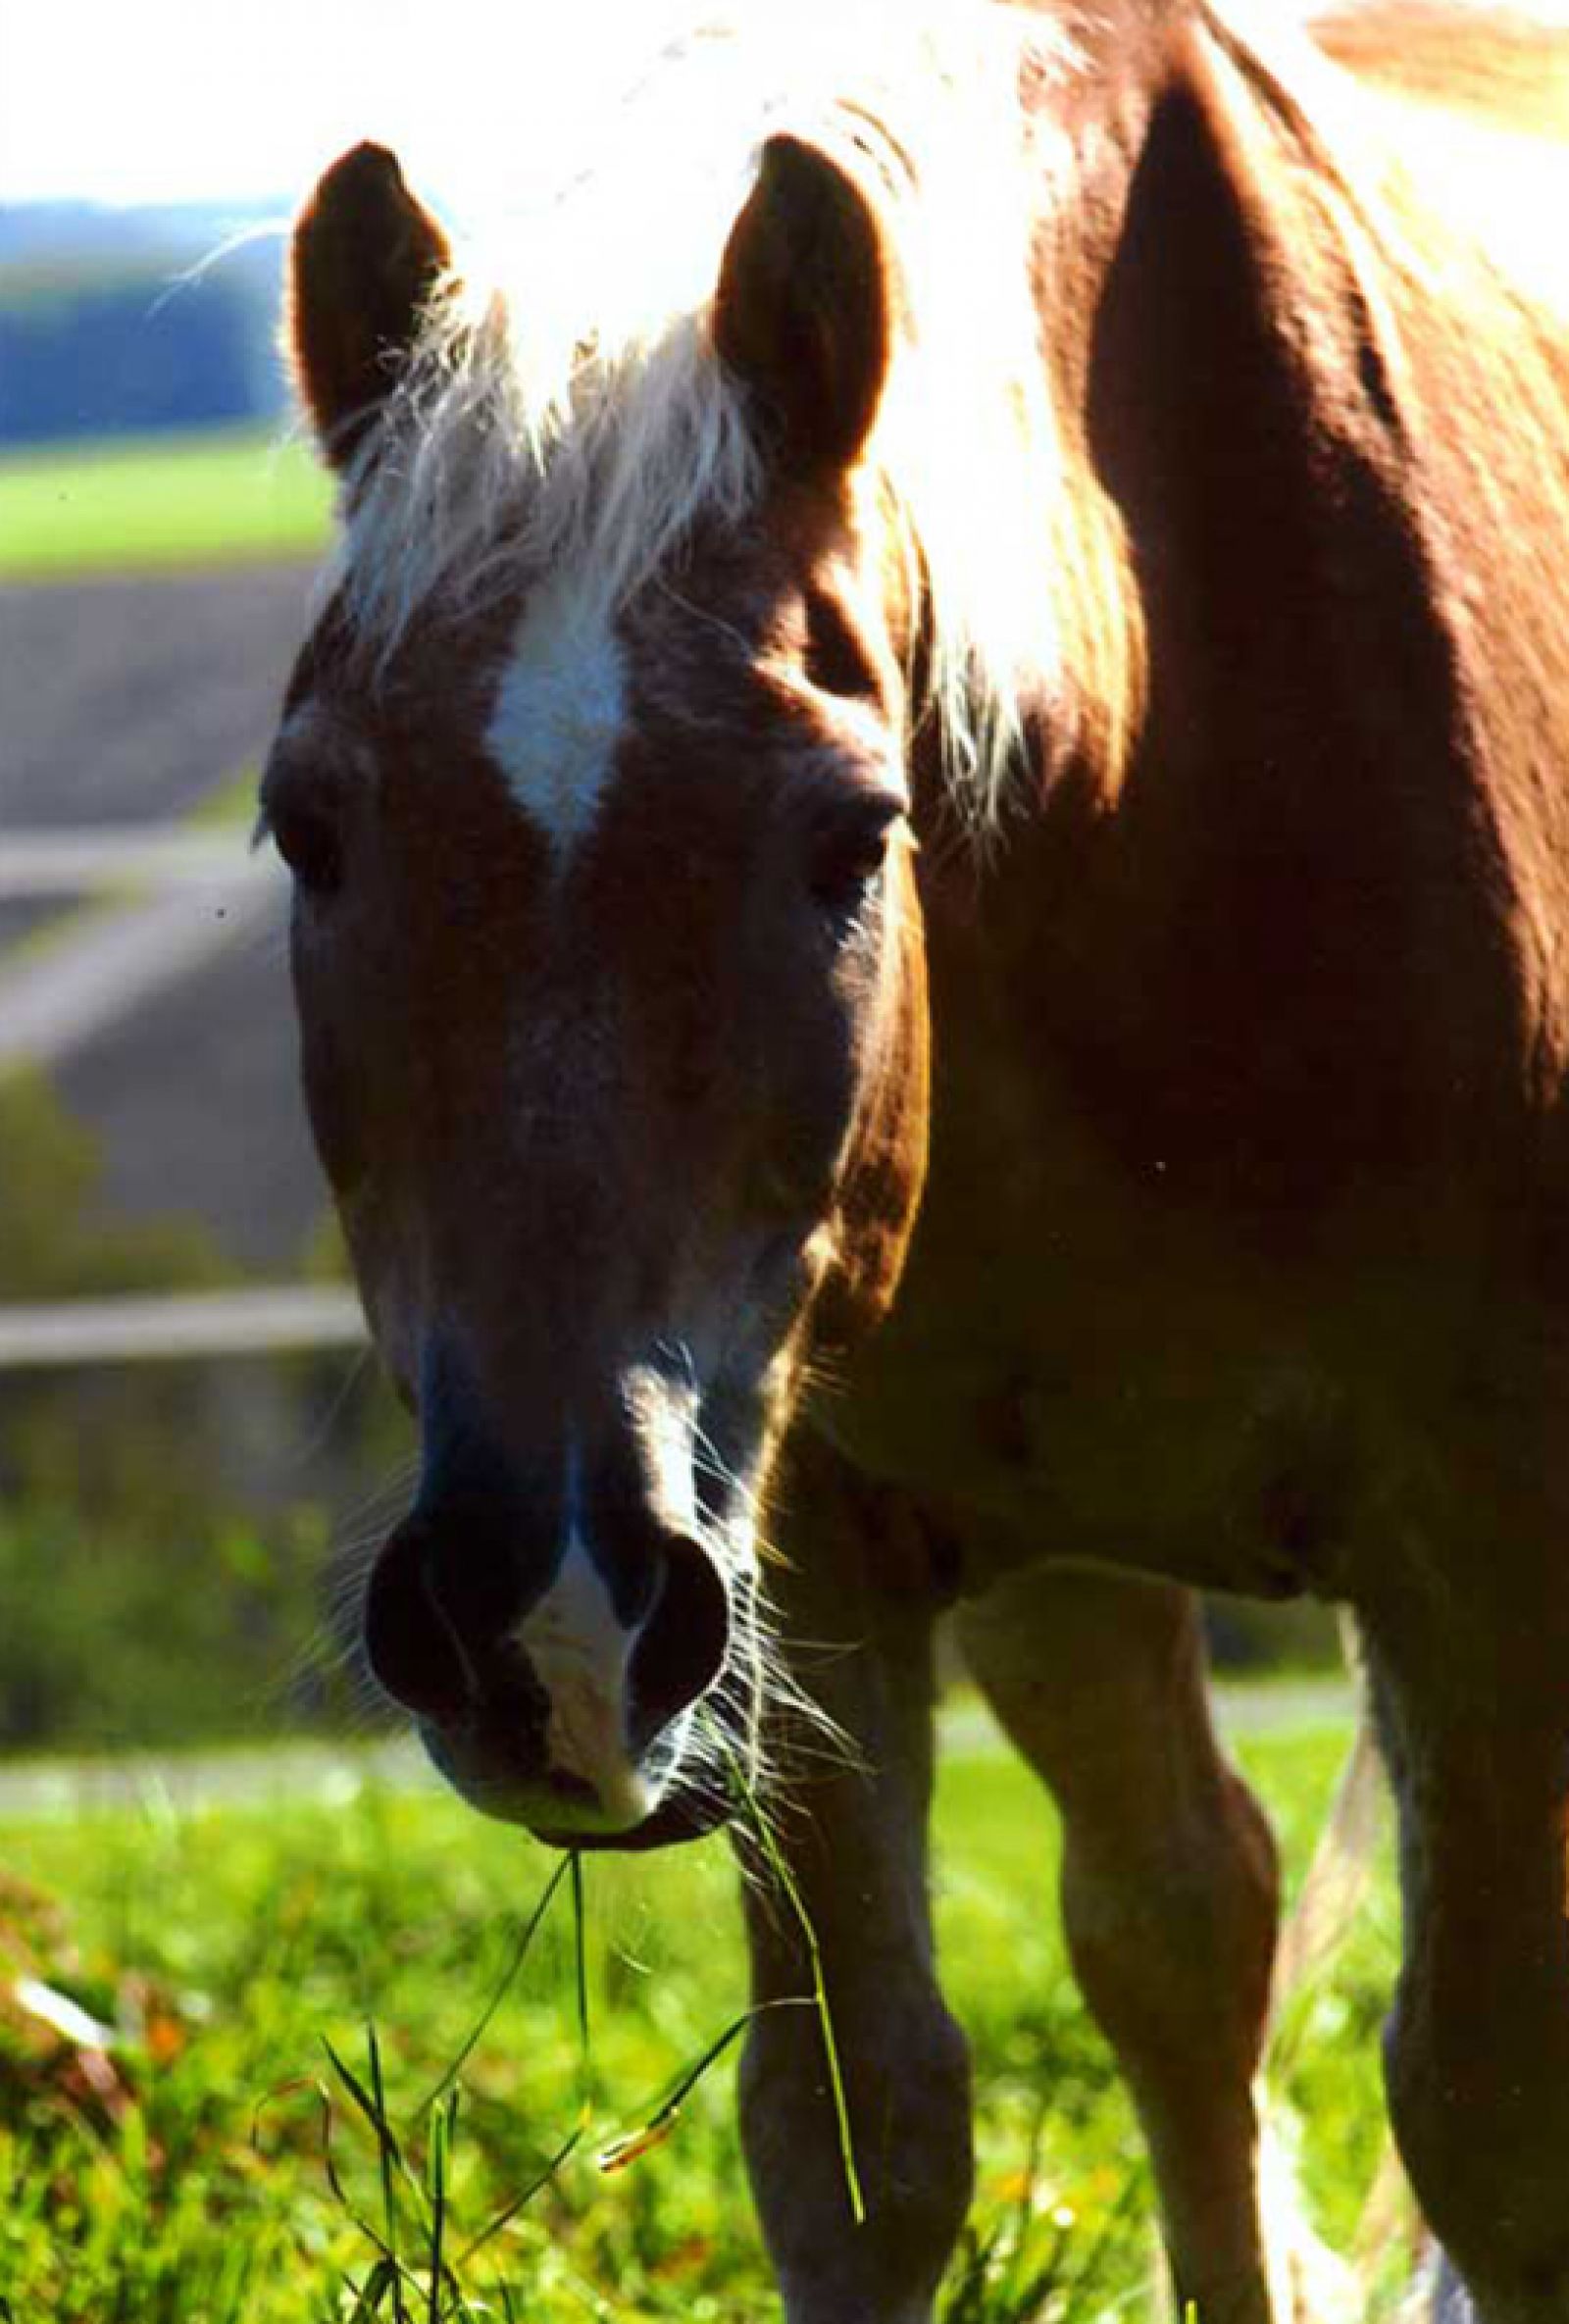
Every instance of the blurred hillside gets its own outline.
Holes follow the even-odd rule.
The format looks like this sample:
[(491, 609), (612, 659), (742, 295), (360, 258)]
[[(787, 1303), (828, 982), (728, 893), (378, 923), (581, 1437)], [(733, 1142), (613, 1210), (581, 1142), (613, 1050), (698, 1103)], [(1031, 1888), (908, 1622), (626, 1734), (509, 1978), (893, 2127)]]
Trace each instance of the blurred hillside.
[(0, 448), (277, 419), (286, 404), (276, 341), (281, 244), (276, 215), (258, 208), (198, 205), (118, 210), (87, 204), (38, 204), (0, 211)]

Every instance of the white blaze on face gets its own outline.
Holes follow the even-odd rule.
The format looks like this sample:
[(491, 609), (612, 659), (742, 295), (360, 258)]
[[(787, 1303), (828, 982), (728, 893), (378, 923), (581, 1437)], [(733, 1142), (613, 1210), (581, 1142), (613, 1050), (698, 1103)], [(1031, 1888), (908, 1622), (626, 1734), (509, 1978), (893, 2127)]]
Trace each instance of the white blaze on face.
[(517, 803), (547, 838), (560, 861), (565, 861), (591, 827), (612, 775), (617, 749), (626, 729), (625, 656), (609, 618), (588, 596), (557, 577), (543, 582), (531, 593), (516, 635), (513, 656), (501, 681), (485, 740)]
[(547, 1750), (551, 1767), (591, 1786), (606, 1829), (627, 1829), (642, 1821), (657, 1803), (655, 1791), (633, 1762), (627, 1740), (628, 1669), (638, 1630), (620, 1624), (607, 1585), (595, 1567), (576, 1524), (572, 1524), (564, 1556), (551, 1587), (513, 1633), (548, 1698)]

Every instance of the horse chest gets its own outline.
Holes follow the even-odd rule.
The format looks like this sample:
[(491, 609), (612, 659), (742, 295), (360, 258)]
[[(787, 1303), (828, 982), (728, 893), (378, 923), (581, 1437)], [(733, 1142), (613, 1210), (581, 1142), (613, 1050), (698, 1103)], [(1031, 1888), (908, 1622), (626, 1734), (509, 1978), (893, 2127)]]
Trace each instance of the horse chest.
[(1403, 995), (1371, 987), (1359, 1016), (1311, 1026), (1285, 1056), (1247, 1036), (1247, 1020), (1283, 1019), (1269, 962), (1230, 1010), (1177, 948), (1155, 957), (1115, 917), (1115, 882), (1070, 893), (1066, 878), (1037, 885), (1034, 924), (1054, 928), (1027, 964), (998, 945), (1008, 913), (988, 920), (987, 944), (931, 916), (936, 1068), (931, 1180), (897, 1309), (857, 1368), (855, 1396), (833, 1425), (856, 1453), (992, 1540), (1001, 1558), (1048, 1551), (1153, 1567), (1194, 1583), (1274, 1595), (1336, 1590), (1372, 1491), (1355, 1414), (1368, 1375), (1403, 1368), (1387, 1317), (1401, 1311), (1414, 1261), (1382, 1225), (1401, 1177), (1346, 1152), (1334, 1091), (1375, 1072)]
[(976, 1551), (966, 1581), (983, 1582), (990, 1565), (1050, 1552), (1156, 1568), (1197, 1584), (1278, 1596), (1333, 1588), (1363, 1498), (1351, 1393), (1306, 1299), (1163, 1198), (1158, 1184), (1139, 1194), (1095, 1175), (1091, 1156), (1071, 1133), (1056, 1145), (1034, 1144), (1014, 1168), (935, 1180), (897, 1309), (857, 1369), (854, 1392), (831, 1423), (850, 1450), (949, 1515)]

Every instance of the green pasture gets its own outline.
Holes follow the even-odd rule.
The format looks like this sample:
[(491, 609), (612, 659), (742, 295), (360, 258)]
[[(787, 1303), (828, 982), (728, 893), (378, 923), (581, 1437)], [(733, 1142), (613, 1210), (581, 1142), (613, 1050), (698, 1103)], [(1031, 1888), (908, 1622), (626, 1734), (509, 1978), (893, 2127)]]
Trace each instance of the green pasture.
[[(758, 2324), (777, 2315), (750, 2218), (733, 2117), (734, 2049), (717, 2060), (647, 2153), (612, 2175), (597, 2160), (615, 2139), (649, 2124), (659, 2100), (745, 2006), (744, 1975), (728, 1853), (718, 1842), (656, 1860), (585, 1863), (581, 1957), (567, 1881), (449, 2096), (428, 2102), (485, 2013), (557, 1859), (433, 1792), (381, 1790), (345, 1772), (286, 1801), (180, 1814), (153, 1783), (130, 1808), (0, 1829), (0, 2317), (64, 2324), (439, 2324), (440, 2319)], [(979, 2109), (978, 2206), (947, 2294), (945, 2324), (1141, 2324), (1153, 2315), (1146, 2180), (1127, 2102), (1067, 1977), (1052, 1896), (1055, 1843), (1038, 1792), (964, 1717), (944, 1766), (938, 1809), (938, 1909), (948, 1987), (974, 2043)], [(1349, 2243), (1382, 2148), (1374, 2040), (1393, 1962), (1393, 1907), (1383, 1890), (1327, 1979), (1288, 2019), (1272, 2082), (1279, 2101), (1310, 2126), (1303, 2158), (1314, 2209), (1332, 2241)], [(1299, 1873), (1331, 1789), (1345, 1736), (1321, 1726), (1260, 1733), (1244, 1749)], [(113, 2030), (105, 2052), (49, 2020), (28, 1976)], [(430, 2288), (432, 2240), (447, 2271)]]
[(326, 539), (330, 490), (311, 449), (302, 440), (282, 441), (264, 431), (223, 431), (187, 436), (158, 437), (16, 453), (0, 459), (0, 580), (25, 581), (199, 566), (223, 561), (313, 556)]

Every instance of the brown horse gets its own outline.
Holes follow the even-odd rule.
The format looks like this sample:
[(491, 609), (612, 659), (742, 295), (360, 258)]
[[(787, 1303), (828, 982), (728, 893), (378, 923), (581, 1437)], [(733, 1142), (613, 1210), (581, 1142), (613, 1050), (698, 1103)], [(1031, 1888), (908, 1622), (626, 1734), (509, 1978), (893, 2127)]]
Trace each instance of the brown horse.
[[(700, 1831), (761, 1795), (818, 1931), (869, 2205), (851, 2219), (816, 2025), (792, 2010), (759, 2018), (742, 2077), (746, 2147), (791, 2324), (921, 2324), (969, 2197), (966, 2051), (936, 1988), (924, 1881), (935, 1612), (956, 1598), (973, 1671), (1065, 1816), (1064, 1903), (1076, 1971), (1128, 2074), (1152, 2150), (1175, 2283), (1207, 2324), (1323, 2323), (1260, 2223), (1253, 2097), (1278, 1909), (1272, 1840), (1208, 1725), (1194, 1591), (1318, 1594), (1355, 1609), (1399, 1808), (1406, 1943), (1387, 2066), (1396, 2139), (1447, 2262), (1432, 2313), (1517, 2324), (1569, 2317), (1569, 423), (1550, 274), (1569, 213), (1552, 126), (1569, 46), (1518, 24), (1390, 7), (1306, 37), (1196, 0), (846, 5), (705, 35), (648, 82), (610, 158), (489, 277), (456, 259), (384, 150), (361, 146), (329, 172), (296, 232), (291, 324), (300, 385), (343, 488), (343, 554), (265, 776), (265, 820), (296, 879), (293, 947), (309, 1103), (378, 1340), (422, 1429), (422, 1482), (368, 1585), (369, 1659), (467, 1796), (560, 1843), (645, 1846)], [(748, 1905), (760, 1996), (805, 1989), (798, 1932), (757, 1890)]]

